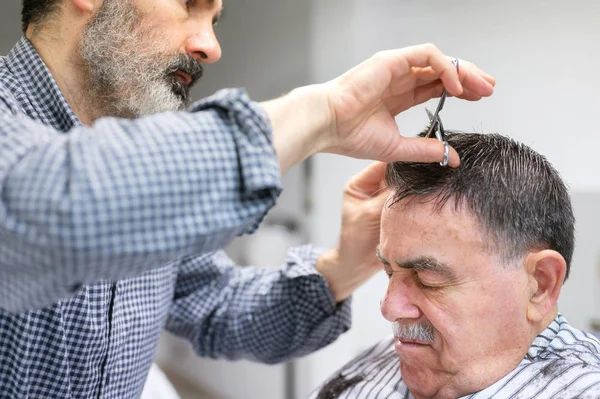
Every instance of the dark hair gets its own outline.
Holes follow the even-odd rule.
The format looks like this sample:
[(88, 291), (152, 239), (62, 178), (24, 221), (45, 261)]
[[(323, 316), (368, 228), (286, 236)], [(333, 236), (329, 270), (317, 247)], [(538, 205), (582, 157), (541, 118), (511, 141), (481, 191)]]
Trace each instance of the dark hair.
[(445, 139), (460, 155), (462, 164), (457, 168), (443, 167), (438, 164), (424, 164), (401, 162), (389, 164), (386, 173), (387, 183), (394, 193), (392, 205), (404, 199), (411, 200), (434, 201), (436, 209), (441, 209), (448, 200), (453, 199), (457, 208), (463, 206), (478, 219), (485, 238), (490, 240), (494, 249), (507, 261), (518, 259), (532, 249), (554, 249), (563, 256), (567, 264), (565, 281), (569, 274), (574, 245), (574, 217), (568, 190), (558, 173), (545, 157), (528, 147), (502, 135), (448, 132)]
[(40, 23), (43, 19), (56, 10), (61, 0), (23, 0), (22, 15), (22, 29), (24, 33), (31, 23)]

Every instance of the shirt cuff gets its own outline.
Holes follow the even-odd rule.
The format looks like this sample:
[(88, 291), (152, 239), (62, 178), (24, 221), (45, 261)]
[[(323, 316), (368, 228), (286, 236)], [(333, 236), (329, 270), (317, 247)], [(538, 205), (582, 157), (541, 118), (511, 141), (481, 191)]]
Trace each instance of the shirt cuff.
[[(238, 153), (238, 161), (240, 165), (241, 183), (241, 197), (244, 202), (268, 204), (267, 211), (273, 206), (282, 191), (280, 165), (273, 144), (272, 127), (269, 119), (264, 109), (259, 103), (251, 101), (245, 89), (225, 89), (219, 91), (214, 95), (195, 103), (189, 111), (194, 112), (219, 107), (227, 113)], [(241, 234), (251, 234), (256, 230), (264, 218), (267, 212), (265, 212), (254, 220), (249, 222)]]
[(308, 300), (326, 316), (335, 316), (345, 332), (351, 327), (351, 312), (352, 296), (339, 303), (336, 302), (325, 278), (317, 271), (315, 267), (317, 260), (324, 250), (310, 245), (303, 245), (289, 250), (287, 254), (285, 272), (287, 277), (291, 279), (302, 278), (306, 281), (302, 290), (306, 295), (304, 300)]

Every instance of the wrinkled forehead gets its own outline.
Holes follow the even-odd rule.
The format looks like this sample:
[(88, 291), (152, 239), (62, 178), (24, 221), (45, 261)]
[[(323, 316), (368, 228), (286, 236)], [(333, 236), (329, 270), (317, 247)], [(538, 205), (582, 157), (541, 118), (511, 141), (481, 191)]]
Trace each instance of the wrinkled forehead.
[(496, 247), (494, 240), (488, 236), (482, 228), (478, 218), (468, 209), (464, 205), (456, 203), (451, 197), (442, 206), (433, 198), (411, 197), (395, 202), (390, 195), (382, 213), (381, 228), (381, 245), (389, 244), (393, 247), (410, 247), (448, 249), (455, 247), (484, 252), (491, 255)]

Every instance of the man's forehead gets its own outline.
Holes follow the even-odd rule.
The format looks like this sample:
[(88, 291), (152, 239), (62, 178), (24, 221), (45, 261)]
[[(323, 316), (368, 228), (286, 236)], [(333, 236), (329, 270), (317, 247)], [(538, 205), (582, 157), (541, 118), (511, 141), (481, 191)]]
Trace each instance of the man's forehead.
[[(489, 239), (483, 232), (477, 218), (463, 207), (457, 207), (454, 201), (447, 201), (442, 207), (438, 207), (433, 201), (403, 200), (391, 206), (387, 206), (382, 215), (380, 243), (380, 254), (394, 259), (388, 259), (394, 264), (410, 263), (414, 260), (421, 258), (426, 259), (431, 263), (445, 263), (449, 266), (457, 262), (459, 257), (468, 253), (491, 256)], [(445, 260), (441, 260), (442, 254)]]
[(413, 197), (397, 201), (390, 199), (387, 201), (382, 214), (382, 225), (389, 225), (390, 233), (398, 230), (397, 223), (399, 221), (417, 225), (413, 226), (424, 232), (436, 232), (444, 230), (447, 233), (456, 228), (460, 232), (464, 231), (465, 229), (479, 231), (480, 224), (475, 215), (462, 204), (457, 204), (453, 199), (449, 199), (441, 204), (436, 198), (424, 198)]

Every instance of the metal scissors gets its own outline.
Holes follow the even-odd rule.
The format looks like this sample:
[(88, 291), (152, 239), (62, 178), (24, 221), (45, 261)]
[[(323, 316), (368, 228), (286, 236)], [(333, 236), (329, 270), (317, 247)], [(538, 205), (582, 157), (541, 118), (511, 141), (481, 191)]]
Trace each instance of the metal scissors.
[[(430, 138), (432, 133), (435, 133), (436, 138), (443, 143), (444, 147), (444, 154), (443, 161), (439, 163), (443, 167), (447, 167), (449, 160), (449, 146), (445, 139), (445, 132), (439, 113), (443, 109), (447, 95), (447, 91), (444, 90), (437, 107), (435, 113), (432, 115), (429, 110), (427, 110), (430, 120), (430, 126), (428, 131), (425, 137)], [(452, 61), (458, 72), (459, 66), (459, 62), (457, 58), (453, 58)]]

